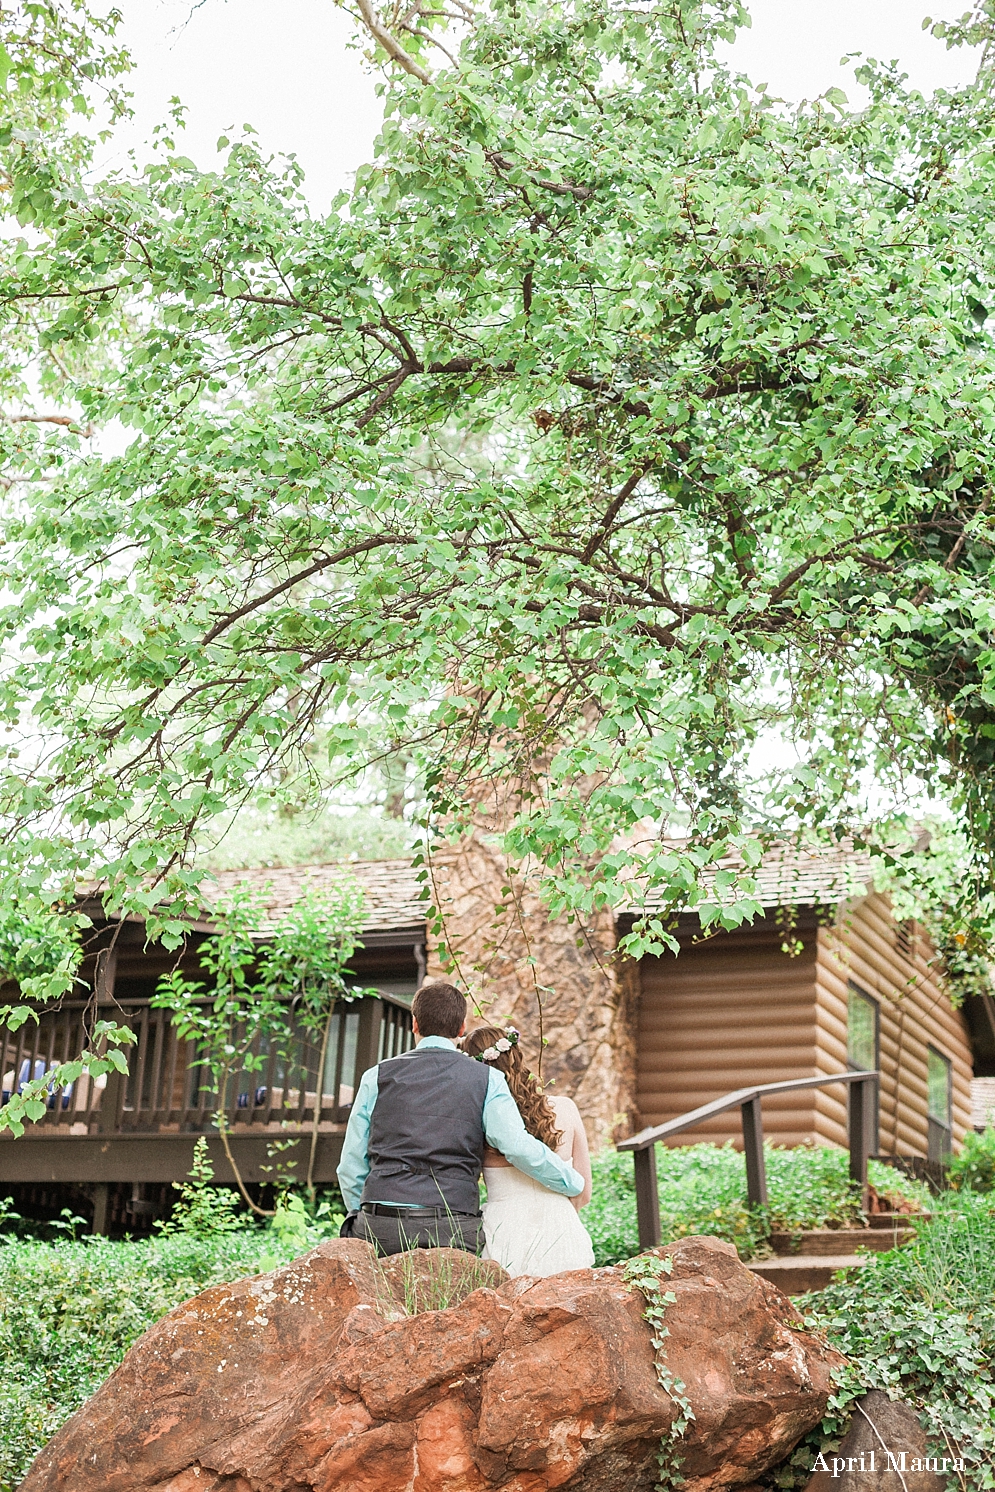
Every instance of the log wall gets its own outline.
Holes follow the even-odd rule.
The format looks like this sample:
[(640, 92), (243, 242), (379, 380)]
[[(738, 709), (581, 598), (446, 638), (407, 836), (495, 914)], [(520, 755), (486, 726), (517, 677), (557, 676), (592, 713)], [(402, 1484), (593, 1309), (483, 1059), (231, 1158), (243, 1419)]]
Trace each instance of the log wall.
[[(835, 925), (819, 929), (816, 966), (818, 1070), (837, 1070), (846, 1063), (846, 1027), (848, 988), (851, 982), (879, 1003), (881, 1084), (879, 1122), (879, 1149), (882, 1154), (927, 1155), (927, 1050), (929, 1045), (951, 1060), (953, 1081), (953, 1133), (955, 1150), (971, 1121), (972, 1056), (964, 1017), (953, 1009), (937, 975), (934, 949), (920, 926), (900, 926), (893, 917), (887, 896), (874, 893), (842, 906)], [(815, 1139), (823, 1143), (846, 1144), (845, 1098), (828, 1088), (819, 1107)]]
[[(803, 950), (793, 957), (781, 951), (782, 934), (772, 920), (696, 943), (683, 938), (681, 954), (641, 960), (641, 996), (639, 1004), (637, 1097), (642, 1124), (659, 1124), (743, 1086), (809, 1076), (817, 1069), (815, 1008), (817, 939), (815, 925), (798, 931)], [(766, 1137), (782, 1144), (796, 1145), (813, 1138), (815, 1097), (809, 1091), (763, 1102)], [(674, 1145), (741, 1139), (739, 1111), (731, 1111), (674, 1138)]]
[[(832, 926), (817, 926), (813, 915), (795, 931), (803, 948), (794, 958), (781, 950), (782, 934), (773, 918), (701, 942), (683, 938), (679, 957), (645, 958), (639, 967), (637, 1102), (642, 1125), (662, 1123), (739, 1087), (847, 1070), (847, 991), (850, 981), (879, 1003), (881, 1076), (879, 1151), (884, 1154), (927, 1155), (927, 1048), (931, 1044), (952, 1062), (954, 1147), (970, 1124), (971, 1051), (964, 1018), (953, 1010), (933, 967), (934, 951), (921, 929), (898, 926), (885, 895), (874, 893), (841, 906)], [(766, 1137), (780, 1144), (847, 1145), (846, 1089), (841, 1085), (763, 1101)], [(674, 1145), (742, 1139), (738, 1111), (732, 1111), (673, 1138)]]

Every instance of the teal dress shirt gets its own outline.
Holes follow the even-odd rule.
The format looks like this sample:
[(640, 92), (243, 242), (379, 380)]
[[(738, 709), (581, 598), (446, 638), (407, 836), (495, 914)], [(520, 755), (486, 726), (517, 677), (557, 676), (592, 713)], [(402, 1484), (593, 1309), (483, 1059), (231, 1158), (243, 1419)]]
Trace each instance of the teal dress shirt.
[[(513, 1166), (551, 1191), (570, 1197), (580, 1194), (584, 1186), (583, 1179), (575, 1169), (527, 1131), (503, 1073), (489, 1065), (487, 1090), (482, 1113), (484, 1134), (488, 1145), (501, 1152)], [(350, 1211), (358, 1210), (370, 1168), (367, 1150), (371, 1118), (378, 1094), (378, 1067), (373, 1067), (363, 1074), (352, 1105), (337, 1175), (344, 1202)], [(427, 1036), (419, 1041), (418, 1048), (445, 1047), (456, 1050), (455, 1042), (439, 1036)], [(404, 1205), (385, 1195), (371, 1200), (390, 1205)]]

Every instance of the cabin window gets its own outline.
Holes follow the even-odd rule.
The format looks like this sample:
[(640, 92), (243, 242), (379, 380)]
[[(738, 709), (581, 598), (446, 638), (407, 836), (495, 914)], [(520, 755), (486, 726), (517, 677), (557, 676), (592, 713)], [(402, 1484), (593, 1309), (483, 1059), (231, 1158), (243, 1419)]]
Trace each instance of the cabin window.
[(859, 1071), (876, 1071), (879, 1065), (879, 1014), (877, 1002), (851, 983), (848, 994), (847, 1045), (848, 1069)]
[[(876, 1000), (851, 983), (848, 990), (847, 1035), (847, 1064), (850, 1071), (877, 1071), (879, 1067), (879, 1008)], [(878, 1084), (875, 1082), (874, 1105), (870, 1142), (871, 1153), (876, 1153), (879, 1147), (879, 1103)]]
[(949, 1059), (930, 1045), (927, 1056), (928, 1118), (928, 1157), (931, 1162), (942, 1163), (949, 1157), (952, 1147), (952, 1065)]

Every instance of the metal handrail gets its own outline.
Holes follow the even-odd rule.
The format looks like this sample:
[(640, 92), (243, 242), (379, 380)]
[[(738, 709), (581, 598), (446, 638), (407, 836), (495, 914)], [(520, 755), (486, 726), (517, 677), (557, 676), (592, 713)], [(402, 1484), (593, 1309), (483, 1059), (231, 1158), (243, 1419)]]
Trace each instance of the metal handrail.
[(739, 1089), (663, 1124), (642, 1129), (638, 1134), (616, 1144), (619, 1151), (633, 1150), (640, 1248), (655, 1247), (662, 1240), (654, 1143), (695, 1126), (736, 1106), (740, 1107), (747, 1177), (747, 1198), (749, 1205), (764, 1206), (768, 1205), (761, 1104), (764, 1095), (821, 1087), (837, 1083), (849, 1084), (849, 1109), (850, 1177), (866, 1190), (867, 1168), (873, 1124), (878, 1071), (848, 1072), (784, 1081)]

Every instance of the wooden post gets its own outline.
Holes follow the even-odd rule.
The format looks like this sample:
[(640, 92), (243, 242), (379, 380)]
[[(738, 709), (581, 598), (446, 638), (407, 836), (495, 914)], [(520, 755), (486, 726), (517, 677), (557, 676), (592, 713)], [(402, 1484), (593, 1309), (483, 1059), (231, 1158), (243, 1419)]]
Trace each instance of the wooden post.
[(653, 1144), (634, 1152), (634, 1164), (639, 1246), (642, 1250), (658, 1246), (661, 1241), (661, 1226), (655, 1152)]
[(858, 1079), (850, 1083), (849, 1120), (850, 1178), (860, 1184), (866, 1193), (868, 1174), (868, 1158), (870, 1153), (874, 1114), (874, 1091), (876, 1079), (870, 1077)]
[(95, 991), (98, 1005), (110, 1003), (113, 999), (116, 974), (117, 952), (115, 948), (100, 949), (96, 958), (95, 981)]
[(93, 1235), (105, 1235), (107, 1231), (107, 1220), (109, 1193), (109, 1185), (105, 1183), (97, 1183), (93, 1189), (94, 1210), (91, 1231)]
[(765, 1164), (761, 1098), (757, 1095), (741, 1105), (741, 1116), (747, 1179), (747, 1199), (750, 1206), (768, 1206), (768, 1197)]
[[(98, 1114), (97, 1127), (99, 1133), (113, 1133), (120, 1130), (126, 1093), (127, 1077), (113, 1068), (108, 1072)], [(98, 1008), (113, 1002), (117, 957), (116, 949), (103, 949), (98, 952), (95, 976), (95, 986)]]
[(380, 1037), (383, 1014), (383, 1002), (378, 998), (363, 998), (360, 1004), (355, 1066), (352, 1082), (353, 1090), (358, 1089), (359, 1080), (364, 1072), (375, 1065), (379, 1059)]

